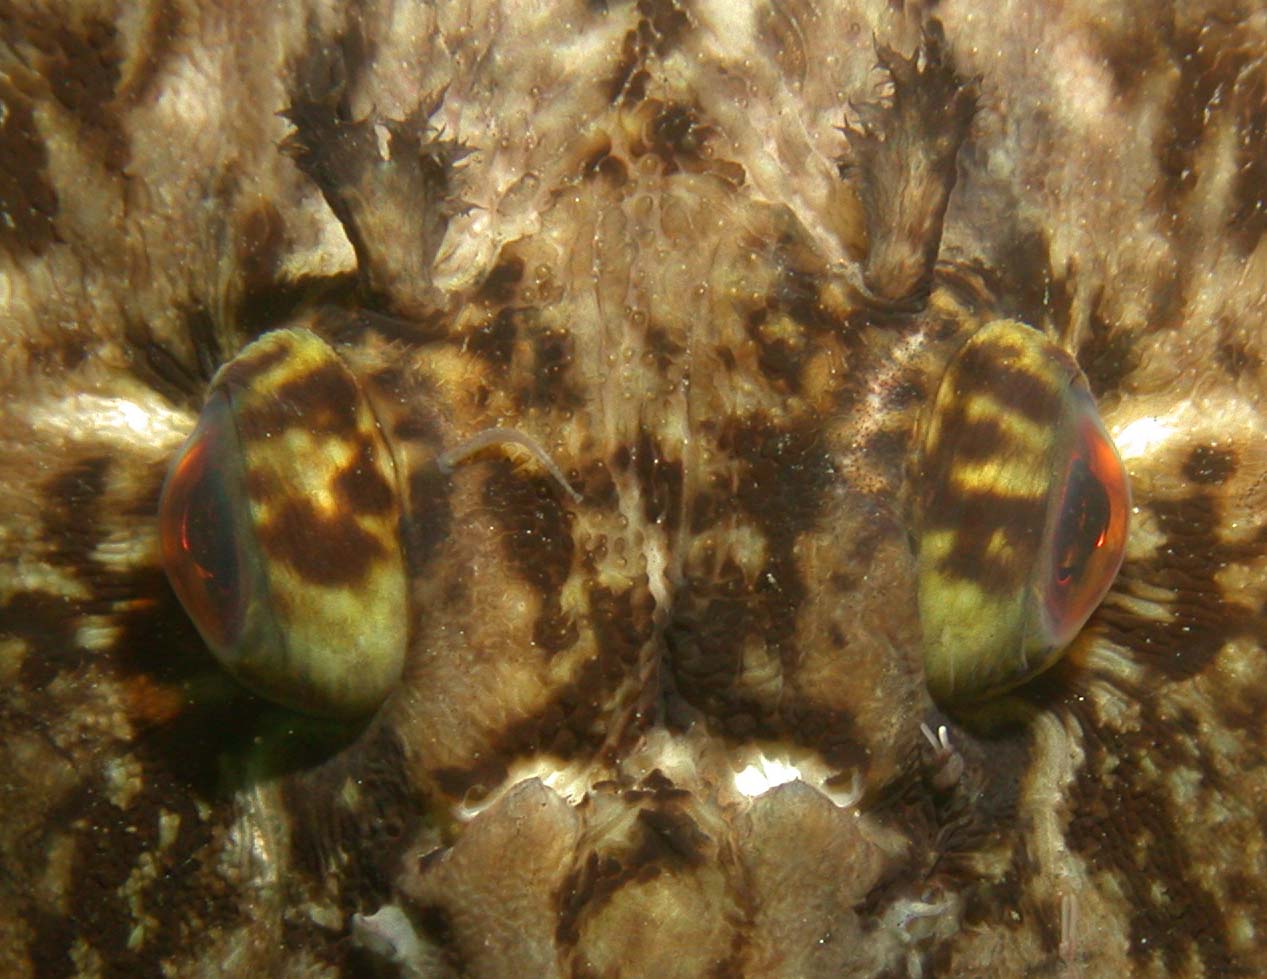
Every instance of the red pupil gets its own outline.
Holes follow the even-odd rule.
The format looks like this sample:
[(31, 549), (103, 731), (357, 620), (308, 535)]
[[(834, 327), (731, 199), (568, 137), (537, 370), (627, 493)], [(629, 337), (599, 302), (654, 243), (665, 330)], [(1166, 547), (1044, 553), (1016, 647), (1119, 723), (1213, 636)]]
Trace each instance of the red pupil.
[(1076, 456), (1069, 474), (1066, 492), (1058, 524), (1056, 545), (1058, 582), (1064, 586), (1081, 575), (1093, 553), (1105, 543), (1110, 517), (1110, 501), (1106, 489), (1081, 456)]

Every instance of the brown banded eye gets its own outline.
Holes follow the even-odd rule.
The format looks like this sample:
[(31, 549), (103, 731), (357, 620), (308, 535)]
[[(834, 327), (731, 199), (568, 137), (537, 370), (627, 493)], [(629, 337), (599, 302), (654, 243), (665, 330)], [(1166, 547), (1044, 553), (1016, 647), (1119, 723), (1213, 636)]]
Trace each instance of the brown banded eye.
[(942, 702), (976, 701), (1015, 686), (1050, 666), (1076, 636), (1108, 590), (1120, 566), (1125, 546), (1130, 497), (1125, 471), (1102, 424), (1084, 379), (1071, 357), (1036, 331), (1017, 323), (1000, 321), (980, 329), (951, 360), (932, 407), (917, 471), (921, 484), (917, 517), (920, 614), (924, 632), (925, 673), (931, 693)]
[(262, 696), (293, 709), (317, 715), (352, 718), (372, 712), (396, 685), (403, 662), (407, 625), (404, 561), (399, 539), (400, 508), (394, 463), (355, 376), (326, 343), (305, 330), (283, 330), (263, 336), (218, 373), (196, 428), (173, 461), (160, 500), (159, 525), (164, 566), (176, 594), (212, 652), (231, 675)]

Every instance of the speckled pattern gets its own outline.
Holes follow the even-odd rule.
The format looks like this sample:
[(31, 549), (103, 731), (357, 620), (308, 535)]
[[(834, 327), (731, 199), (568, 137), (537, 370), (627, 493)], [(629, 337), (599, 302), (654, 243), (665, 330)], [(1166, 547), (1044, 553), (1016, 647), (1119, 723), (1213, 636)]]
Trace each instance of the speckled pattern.
[[(942, 976), (1256, 976), (1267, 947), (1267, 778), (1263, 763), (1267, 576), (1267, 458), (1263, 414), (1267, 204), (1267, 19), (1246, 5), (1131, 3), (629, 3), (80, 3), (61, 8), (0, 2), (0, 974), (7, 976)], [(337, 350), (392, 452), (409, 590), (401, 684), (363, 725), (351, 730), (274, 709), (229, 681), (198, 638), (159, 568), (157, 500), (168, 463), (196, 422), (211, 376), (263, 331), (307, 327)], [(917, 430), (951, 353), (982, 324), (1007, 316), (1041, 329), (1082, 366), (1131, 476), (1135, 507), (1124, 567), (1103, 605), (1053, 671), (970, 714), (940, 711), (923, 685), (912, 526)], [(513, 429), (557, 464), (576, 498), (521, 441), (460, 449), (486, 429)]]

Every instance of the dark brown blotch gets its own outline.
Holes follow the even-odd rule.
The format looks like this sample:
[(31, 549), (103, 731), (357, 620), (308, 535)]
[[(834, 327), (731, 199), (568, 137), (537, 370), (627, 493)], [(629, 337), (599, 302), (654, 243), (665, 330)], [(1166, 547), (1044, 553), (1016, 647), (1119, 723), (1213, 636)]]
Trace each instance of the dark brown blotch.
[(627, 796), (635, 792), (645, 793), (658, 802), (682, 801), (691, 798), (691, 790), (677, 787), (673, 781), (658, 768), (654, 768), (651, 772), (639, 780), (636, 790), (630, 790)]
[(550, 656), (574, 646), (579, 636), (579, 628), (574, 618), (563, 611), (558, 596), (554, 595), (546, 600), (533, 626), (532, 640), (535, 646)]
[(259, 526), (256, 537), (269, 559), (286, 564), (308, 582), (327, 587), (348, 587), (363, 581), (375, 562), (384, 556), (384, 547), (375, 536), (363, 530), (352, 516), (342, 512), (327, 514), (319, 510), (308, 499), (296, 498), (284, 503), (273, 517)]
[(0, 117), (0, 243), (13, 254), (41, 255), (49, 245), (59, 241), (55, 222), (59, 211), (58, 195), (49, 178), (47, 147), (35, 119), (31, 102), (0, 76), (0, 102), (6, 110)]
[(757, 348), (759, 369), (763, 378), (789, 393), (798, 393), (801, 388), (801, 372), (805, 359), (805, 349), (803, 344), (798, 344), (782, 336), (768, 336), (765, 327), (770, 318), (770, 310), (765, 306), (751, 311), (745, 319), (746, 332)]
[(1216, 485), (1224, 483), (1236, 472), (1238, 463), (1237, 455), (1234, 450), (1202, 445), (1192, 449), (1183, 465), (1183, 473), (1190, 481), (1205, 485)]
[(44, 538), (50, 558), (58, 564), (82, 576), (90, 575), (99, 564), (93, 554), (106, 533), (100, 522), (102, 496), (107, 487), (111, 461), (107, 455), (92, 455), (74, 461), (69, 467), (53, 476), (42, 485), (46, 505), (41, 510), (40, 519), (44, 527)]
[(41, 67), (54, 98), (81, 123), (80, 133), (89, 137), (99, 146), (103, 164), (112, 171), (122, 172), (130, 158), (130, 148), (118, 117), (115, 96), (120, 76), (121, 55), (115, 26), (111, 22), (90, 17), (83, 25), (81, 34), (63, 26), (53, 29)]
[(562, 489), (548, 477), (522, 474), (506, 459), (497, 459), (483, 488), (484, 504), (504, 528), (503, 548), (510, 567), (545, 597), (556, 596), (571, 572), (574, 546), (569, 517), (561, 502)]
[(581, 918), (587, 910), (601, 908), (626, 881), (632, 879), (623, 864), (614, 856), (604, 856), (591, 852), (580, 866), (565, 877), (556, 893), (556, 919), (555, 940), (562, 947), (573, 947), (579, 942)]
[(304, 303), (325, 293), (335, 292), (343, 284), (334, 277), (312, 277), (286, 278), (282, 268), (289, 242), (284, 220), (272, 202), (264, 202), (248, 212), (241, 220), (235, 240), (238, 275), (231, 321), (244, 336), (253, 337), (288, 318)]
[(675, 808), (640, 809), (637, 820), (642, 837), (632, 857), (631, 864), (635, 867), (655, 865), (668, 869), (700, 867), (706, 860), (710, 839), (689, 815)]
[[(283, 344), (271, 344), (266, 346), (253, 346), (225, 365), (215, 379), (216, 386), (224, 385), (230, 388), (249, 389), (259, 379), (287, 357), (289, 353)], [(206, 323), (211, 323), (209, 315)]]
[(1093, 396), (1099, 398), (1110, 392), (1120, 390), (1124, 382), (1138, 366), (1140, 361), (1135, 340), (1130, 331), (1120, 328), (1102, 315), (1098, 299), (1089, 316), (1087, 336), (1077, 351), (1077, 360), (1086, 377)]
[(648, 126), (646, 132), (650, 151), (663, 161), (667, 172), (674, 172), (683, 162), (698, 159), (711, 133), (711, 129), (702, 123), (693, 107), (678, 103), (670, 103), (660, 107)]
[(42, 691), (63, 671), (73, 672), (86, 662), (89, 654), (76, 640), (76, 619), (85, 611), (81, 605), (45, 591), (20, 589), (13, 592), (0, 605), (0, 636), (19, 640), (27, 645), (27, 653), (22, 656), (17, 680), (25, 690)]
[(340, 501), (356, 513), (377, 515), (386, 513), (392, 509), (396, 500), (393, 488), (380, 471), (375, 446), (367, 439), (362, 439), (359, 444), (355, 459), (337, 473), (334, 479), (334, 491)]
[(574, 358), (575, 341), (567, 331), (550, 329), (537, 332), (532, 337), (533, 366), (531, 372), (531, 381), (523, 399), (529, 405), (547, 406), (559, 408), (578, 407), (583, 404), (583, 398), (570, 384), (570, 373)]
[(698, 535), (721, 521), (733, 506), (733, 496), (725, 486), (710, 486), (695, 491), (692, 497), (688, 519), (688, 527), (691, 535)]
[(1240, 78), (1236, 109), (1236, 130), (1238, 137), (1236, 149), (1236, 167), (1233, 185), (1233, 212), (1228, 222), (1230, 237), (1239, 247), (1241, 254), (1246, 257), (1253, 253), (1267, 228), (1267, 77), (1259, 60), (1244, 71)]
[[(964, 349), (954, 364), (955, 377), (959, 387), (967, 393), (988, 395), (1004, 410), (1016, 413), (1036, 425), (1047, 427), (1055, 425), (1064, 413), (1065, 403), (1061, 393), (1046, 376), (1035, 374), (1011, 361), (1008, 348), (996, 349), (991, 344), (977, 343)], [(1076, 369), (1070, 361), (1070, 375)]]
[(491, 304), (507, 303), (512, 300), (524, 276), (525, 266), (524, 258), (508, 253), (503, 249), (498, 261), (489, 272), (477, 290), (476, 297)]
[(582, 863), (565, 878), (556, 896), (556, 939), (562, 946), (573, 946), (579, 941), (582, 919), (599, 911), (626, 885), (651, 880), (663, 873), (695, 869), (706, 862), (708, 850), (712, 842), (691, 817), (669, 802), (657, 807), (639, 809), (632, 831), (635, 841), (632, 850), (621, 849), (614, 852), (591, 852)]
[(618, 157), (612, 154), (609, 140), (605, 140), (603, 144), (596, 148), (582, 163), (582, 174), (585, 179), (602, 178), (614, 187), (622, 187), (628, 182), (629, 176), (628, 166)]
[(197, 376), (209, 382), (224, 361), (223, 349), (215, 320), (204, 307), (200, 306), (190, 310), (184, 318), (187, 336), (194, 355), (197, 368)]
[(650, 48), (658, 57), (663, 57), (672, 52), (684, 38), (691, 26), (691, 21), (684, 4), (676, 0), (638, 0), (637, 9), (643, 19), (640, 29)]
[(1067, 276), (1057, 273), (1052, 266), (1049, 241), (1045, 232), (1037, 229), (1017, 227), (1001, 241), (995, 253), (994, 268), (989, 275), (1001, 297), (1000, 313), (1036, 328), (1049, 325), (1062, 333), (1069, 323), (1073, 298), (1071, 284)]
[(600, 654), (602, 679), (609, 689), (629, 675), (640, 659), (653, 634), (655, 604), (650, 592), (643, 587), (616, 591), (603, 587), (592, 587), (588, 595), (589, 607), (595, 641)]
[(144, 25), (142, 38), (132, 51), (133, 62), (117, 93), (118, 102), (127, 105), (139, 105), (149, 96), (172, 56), (180, 50), (178, 42), (182, 39), (184, 14), (174, 0), (160, 0), (150, 6)]
[[(47, 815), (46, 828), (66, 831), (72, 840), (65, 904), (57, 915), (38, 913), (30, 918), (35, 933), (30, 947), (38, 976), (80, 975), (66, 952), (77, 940), (108, 961), (104, 976), (162, 977), (165, 965), (186, 953), (187, 925), (192, 921), (209, 928), (231, 927), (241, 922), (240, 905), (211, 869), (215, 862), (210, 855), (226, 833), (230, 808), (203, 792), (195, 771), (211, 752), (209, 745), (218, 741), (202, 727), (198, 741), (181, 740), (179, 760), (165, 754), (168, 735), (179, 737), (182, 719), (158, 732), (145, 732), (126, 746), (116, 746), (112, 757), (125, 758), (139, 766), (141, 787), (125, 808), (114, 804), (107, 783), (88, 775)], [(153, 924), (139, 948), (127, 942), (135, 921), (125, 892), (136, 883), (134, 876), (147, 862), (154, 872), (141, 887)], [(159, 847), (158, 831), (163, 815), (176, 816), (174, 837)], [(241, 725), (240, 712), (235, 724), (217, 717), (221, 729)], [(72, 940), (62, 945), (69, 924)]]
[(664, 526), (669, 535), (673, 535), (681, 519), (684, 474), (682, 461), (666, 458), (664, 449), (645, 427), (640, 431), (633, 457), (634, 467), (641, 487), (644, 517), (649, 524)]
[(583, 469), (576, 473), (569, 473), (569, 479), (588, 505), (599, 509), (616, 507), (619, 500), (619, 494), (609, 466), (600, 459), (595, 459), (584, 465)]
[(815, 422), (801, 423), (782, 427), (761, 418), (728, 422), (718, 437), (719, 448), (734, 455), (742, 464), (742, 476), (736, 486), (736, 501), (764, 530), (772, 545), (790, 547), (796, 535), (813, 528), (819, 520), (827, 489), (842, 482), (827, 445)]
[(946, 479), (958, 462), (978, 463), (1007, 454), (1016, 441), (1000, 419), (986, 415), (969, 416), (963, 401), (957, 401), (949, 406), (941, 418), (938, 442), (930, 446), (921, 467), (925, 479)]
[(637, 30), (629, 30), (622, 41), (621, 59), (605, 85), (609, 102), (614, 105), (623, 103), (630, 104), (638, 102), (644, 97), (647, 78), (646, 72), (641, 67), (644, 57)]
[[(246, 442), (264, 440), (277, 437), (292, 427), (323, 434), (347, 434), (357, 430), (357, 406), (360, 394), (355, 381), (348, 370), (339, 363), (327, 362), (297, 377), (284, 381), (266, 395), (257, 392), (235, 415), (240, 437)], [(277, 348), (281, 357), (287, 356), (284, 350)], [(235, 375), (230, 383), (238, 383)]]
[(407, 518), (402, 521), (402, 534), (407, 566), (410, 576), (416, 576), (429, 566), (451, 531), (452, 515), (450, 496), (452, 487), (449, 477), (438, 469), (433, 463), (414, 470), (407, 479), (408, 493)]
[[(939, 571), (949, 576), (973, 582), (988, 590), (1001, 593), (1016, 589), (1025, 581), (1037, 555), (1047, 515), (1046, 497), (1015, 497), (984, 488), (961, 492), (942, 479), (928, 496), (922, 515), (924, 529), (949, 529), (955, 532), (952, 550), (938, 562)], [(993, 535), (1001, 530), (1009, 545), (1009, 551), (987, 557), (986, 550)]]
[(691, 19), (678, 0), (638, 0), (637, 7), (640, 19), (637, 25), (628, 31), (623, 39), (621, 57), (617, 67), (604, 85), (610, 103), (632, 105), (644, 100), (650, 76), (645, 64), (652, 55), (662, 58), (677, 47), (691, 27)]
[(467, 342), (467, 348), (471, 353), (493, 366), (503, 370), (511, 364), (519, 331), (517, 311), (511, 307), (503, 307), (492, 318), (472, 331)]
[(1234, 340), (1226, 340), (1218, 345), (1216, 352), (1216, 360), (1220, 367), (1233, 379), (1239, 379), (1246, 371), (1257, 372), (1262, 365), (1262, 358), (1245, 343)]
[[(415, 853), (413, 831), (425, 818), (425, 801), (419, 788), (409, 776), (403, 744), (389, 726), (371, 727), (358, 741), (323, 764), (295, 765), (296, 774), (280, 783), (291, 822), (290, 831), (294, 869), (316, 881), (327, 880), (335, 858), (340, 868), (339, 905), (348, 914), (364, 906), (377, 906), (387, 899), (393, 885)], [(349, 804), (345, 786), (352, 777), (360, 788), (357, 802)]]

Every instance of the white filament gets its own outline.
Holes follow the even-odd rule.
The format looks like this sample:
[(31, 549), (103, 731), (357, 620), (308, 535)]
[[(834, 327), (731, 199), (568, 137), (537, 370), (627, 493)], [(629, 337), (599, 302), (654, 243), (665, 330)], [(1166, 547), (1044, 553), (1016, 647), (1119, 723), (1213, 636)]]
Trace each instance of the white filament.
[(464, 443), (447, 450), (438, 457), (437, 464), (441, 471), (447, 474), (452, 473), (456, 464), (487, 447), (496, 444), (513, 443), (526, 449), (567, 492), (577, 504), (582, 501), (581, 495), (573, 488), (557, 465), (537, 442), (523, 433), (512, 429), (492, 428), (478, 433)]

